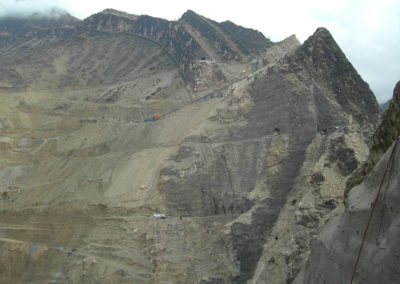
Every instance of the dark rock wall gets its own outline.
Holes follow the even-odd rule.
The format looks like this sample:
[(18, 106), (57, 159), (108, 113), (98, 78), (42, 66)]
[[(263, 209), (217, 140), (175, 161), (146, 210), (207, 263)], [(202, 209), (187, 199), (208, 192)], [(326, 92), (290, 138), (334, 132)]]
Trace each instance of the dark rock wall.
[(261, 158), (254, 154), (261, 151), (261, 147), (266, 147), (258, 142), (228, 143), (218, 147), (212, 147), (208, 144), (191, 144), (192, 157), (187, 159), (179, 164), (173, 163), (163, 169), (160, 177), (168, 180), (160, 187), (166, 198), (166, 204), (171, 214), (188, 214), (192, 216), (229, 215), (238, 215), (250, 209), (252, 202), (246, 198), (246, 194), (254, 189), (255, 183), (258, 179), (256, 167), (257, 163), (262, 163)]
[(338, 104), (329, 99), (324, 92), (326, 92), (320, 85), (311, 80), (305, 84), (307, 84), (310, 86), (311, 90), (314, 94), (314, 102), (316, 107), (315, 109), (317, 117), (317, 130), (323, 133), (327, 131), (330, 131), (336, 128), (347, 124), (348, 121), (343, 111)]
[(260, 51), (274, 44), (268, 39), (260, 32), (255, 30), (242, 27), (235, 24), (229, 21), (225, 21), (218, 25), (228, 36), (237, 46), (243, 54), (248, 55), (255, 52)]
[[(312, 253), (305, 270), (304, 279), (298, 279), (304, 283), (349, 283), (355, 269), (356, 269), (353, 283), (397, 283), (400, 273), (398, 264), (399, 248), (398, 228), (400, 212), (397, 205), (399, 201), (399, 183), (398, 174), (400, 170), (400, 150), (399, 145), (400, 123), (400, 81), (395, 87), (392, 101), (381, 122), (371, 139), (370, 153), (365, 163), (354, 172), (347, 182), (346, 197), (346, 207), (343, 213), (331, 219), (321, 232), (311, 249)], [(366, 234), (365, 241), (357, 268), (355, 266), (364, 233), (371, 214), (374, 202), (382, 183), (382, 188), (376, 202), (370, 225)]]
[(242, 61), (243, 57), (241, 53), (248, 55), (259, 52), (267, 48), (273, 44), (270, 40), (266, 39), (260, 32), (238, 26), (230, 22), (218, 23), (203, 17), (189, 10), (181, 18), (179, 22), (172, 22), (162, 19), (146, 16), (140, 16), (134, 19), (105, 12), (96, 14), (86, 19), (84, 23), (84, 27), (90, 30), (114, 32), (132, 33), (153, 41), (158, 44), (167, 52), (168, 52), (185, 73), (188, 80), (192, 83), (196, 75), (192, 69), (192, 64), (197, 60), (203, 58), (207, 58), (207, 54), (193, 37), (187, 32), (182, 23), (190, 24), (193, 29), (198, 31), (208, 42), (211, 48), (225, 60)]
[(360, 76), (345, 56), (329, 32), (323, 28), (319, 28), (310, 38), (306, 40), (302, 46), (296, 51), (296, 56), (291, 58), (289, 62), (293, 70), (299, 65), (304, 66), (310, 73), (314, 79), (319, 81), (333, 92), (334, 98), (340, 105), (346, 113), (352, 115), (355, 121), (362, 123), (370, 122), (377, 123), (380, 111), (379, 106), (373, 94), (368, 85)]
[[(333, 74), (341, 74), (341, 67), (337, 61), (339, 56), (342, 61), (349, 66), (346, 74), (361, 79), (341, 52), (337, 50), (332, 38), (324, 32), (317, 31), (305, 45), (314, 51), (310, 54), (303, 54), (304, 46), (262, 75), (259, 75), (247, 89), (253, 105), (243, 116), (247, 126), (227, 125), (228, 130), (199, 145), (191, 145), (190, 155), (186, 150), (187, 159), (192, 159), (183, 175), (179, 168), (185, 163), (167, 165), (162, 172), (166, 181), (161, 187), (166, 199), (166, 206), (174, 213), (185, 210), (190, 214), (210, 215), (229, 214), (239, 214), (250, 210), (250, 222), (234, 221), (230, 229), (230, 244), (234, 255), (238, 263), (239, 275), (232, 278), (232, 283), (243, 283), (252, 278), (266, 241), (286, 202), (289, 194), (293, 189), (305, 160), (306, 149), (318, 132), (324, 132), (349, 123), (348, 114), (359, 114), (357, 122), (374, 123), (375, 119), (374, 97), (367, 87), (357, 91), (348, 86), (349, 90), (337, 94), (351, 101), (363, 95), (365, 101), (371, 101), (372, 107), (366, 107), (363, 103), (353, 106), (353, 102), (348, 104), (339, 101), (337, 96), (331, 96), (337, 92), (338, 85), (330, 84), (327, 77)], [(271, 155), (271, 141), (277, 135), (285, 135), (288, 140), (287, 148), (276, 175), (267, 175), (268, 165), (261, 160)], [(353, 153), (339, 143), (332, 150), (344, 174), (351, 173), (358, 164)], [(262, 184), (270, 189), (270, 197), (256, 201), (246, 200), (248, 193), (254, 190), (256, 184)], [(217, 141), (219, 146), (210, 146)]]
[(233, 129), (233, 139), (246, 139), (259, 138), (267, 135), (271, 135), (275, 132), (282, 134), (290, 134), (290, 111), (293, 105), (289, 103), (290, 98), (294, 98), (291, 93), (294, 86), (289, 81), (285, 79), (284, 75), (278, 72), (271, 72), (271, 73), (256, 80), (250, 87), (250, 94), (254, 104), (253, 108), (245, 115), (246, 119), (249, 123), (248, 126), (237, 129)]
[[(400, 250), (399, 227), (400, 211), (398, 206), (400, 199), (398, 174), (400, 170), (400, 151), (399, 142), (395, 142), (397, 146), (393, 145), (376, 165), (367, 178), (350, 192), (345, 211), (341, 214), (331, 219), (321, 232), (312, 247), (311, 254), (302, 283), (350, 283), (367, 223), (371, 213), (373, 203), (378, 192), (386, 167), (388, 167), (387, 174), (368, 230), (360, 257), (353, 283), (398, 283), (400, 273), (399, 258)], [(391, 154), (394, 147), (393, 158), (389, 160)]]
[(132, 16), (127, 14), (111, 12), (106, 10), (89, 17), (82, 22), (68, 15), (59, 18), (33, 17), (9, 19), (5, 18), (0, 19), (0, 47), (12, 43), (24, 41), (34, 38), (61, 36), (66, 36), (89, 31), (96, 31), (114, 33), (129, 33), (153, 42), (165, 51), (183, 72), (185, 79), (193, 85), (197, 73), (193, 70), (193, 63), (202, 58), (207, 58), (207, 54), (195, 39), (186, 30), (182, 22), (189, 24), (204, 37), (212, 48), (226, 60), (242, 61), (242, 53), (246, 55), (259, 52), (272, 45), (271, 41), (265, 38), (260, 32), (238, 26), (230, 22), (219, 23), (209, 20), (190, 11), (186, 12), (182, 17), (180, 22), (169, 21), (149, 16)]
[(136, 35), (142, 36), (146, 39), (150, 40), (157, 44), (167, 52), (180, 67), (183, 70), (188, 74), (187, 79), (192, 80), (193, 75), (190, 69), (192, 61), (207, 55), (200, 46), (182, 26), (175, 22), (171, 22), (161, 19), (148, 16), (141, 16), (134, 20), (109, 14), (98, 13), (86, 19), (84, 24), (87, 29), (99, 31), (113, 32), (132, 33)]
[[(189, 10), (183, 14), (180, 20), (191, 25), (196, 30), (205, 38), (209, 41), (212, 46), (227, 60), (241, 60), (243, 55), (250, 55), (264, 50), (273, 45), (273, 42), (266, 38), (261, 32), (251, 29), (242, 27), (231, 22), (227, 21), (220, 23), (213, 21), (199, 15), (192, 11)], [(239, 54), (236, 49), (236, 47), (239, 51)], [(228, 42), (229, 39), (232, 42)]]
[(230, 60), (241, 60), (240, 54), (239, 54), (229, 46), (229, 44), (223, 36), (223, 35), (218, 32), (212, 24), (206, 19), (189, 10), (182, 15), (181, 20), (182, 21), (191, 25), (194, 29), (199, 31), (202, 36), (207, 39), (212, 46), (216, 49), (218, 53), (222, 54), (225, 59)]
[[(288, 155), (283, 159), (280, 171), (269, 185), (271, 188), (271, 196), (259, 202), (258, 207), (252, 212), (251, 224), (236, 223), (232, 226), (231, 233), (232, 245), (236, 253), (236, 256), (240, 263), (240, 275), (233, 279), (233, 283), (244, 283), (253, 276), (256, 265), (262, 253), (262, 248), (272, 229), (274, 224), (278, 218), (281, 210), (287, 200), (287, 196), (295, 184), (295, 180), (304, 161), (305, 150), (313, 138), (316, 133), (316, 120), (310, 98), (311, 94), (308, 89), (298, 90), (286, 79), (280, 80), (274, 80), (275, 76), (271, 74), (265, 78), (260, 79), (255, 85), (251, 93), (256, 98), (262, 96), (266, 103), (270, 108), (274, 107), (279, 110), (280, 106), (287, 111), (281, 112), (288, 116), (276, 115), (271, 115), (265, 122), (266, 129), (261, 130), (259, 124), (255, 123), (254, 127), (249, 126), (253, 133), (263, 133), (263, 131), (271, 132), (278, 127), (280, 131), (289, 135)], [(275, 91), (277, 95), (269, 97), (277, 99), (282, 102), (278, 104), (273, 99), (267, 100), (269, 94), (273, 94)], [(256, 104), (255, 109), (263, 109), (260, 103)], [(267, 127), (270, 122), (274, 127)]]
[(375, 165), (390, 146), (394, 140), (398, 138), (400, 134), (400, 82), (398, 82), (395, 87), (393, 93), (393, 97), (388, 109), (384, 114), (381, 122), (371, 140), (370, 153), (367, 159), (355, 172), (349, 179), (346, 186), (346, 194), (355, 186), (361, 183), (365, 177), (369, 174)]

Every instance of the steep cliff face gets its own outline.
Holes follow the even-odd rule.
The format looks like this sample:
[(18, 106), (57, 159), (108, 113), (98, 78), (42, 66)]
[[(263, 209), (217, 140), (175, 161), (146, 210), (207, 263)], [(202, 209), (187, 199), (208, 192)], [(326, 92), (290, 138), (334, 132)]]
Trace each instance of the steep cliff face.
[(248, 55), (257, 51), (263, 51), (268, 47), (272, 46), (273, 43), (268, 39), (260, 32), (255, 30), (242, 27), (237, 25), (230, 21), (226, 21), (219, 24), (219, 26), (237, 46), (243, 54)]
[(188, 78), (193, 80), (190, 70), (191, 63), (195, 60), (205, 56), (205, 53), (203, 52), (198, 44), (182, 26), (175, 22), (170, 22), (166, 20), (147, 16), (131, 17), (127, 17), (119, 14), (111, 13), (107, 10), (92, 16), (86, 19), (84, 23), (85, 29), (115, 33), (130, 33), (144, 37), (146, 39), (154, 41), (157, 44), (164, 50), (169, 53), (172, 58), (184, 71), (188, 73)]
[[(335, 174), (343, 180), (355, 169), (365, 154), (361, 153), (356, 154), (353, 146), (346, 141), (353, 135), (352, 140), (365, 149), (363, 134), (357, 134), (358, 129), (343, 128), (350, 125), (349, 114), (367, 113), (377, 105), (368, 87), (360, 95), (374, 102), (373, 106), (342, 107), (334, 98), (335, 87), (326, 84), (325, 80), (313, 77), (315, 72), (335, 72), (335, 60), (344, 60), (344, 55), (337, 50), (336, 57), (321, 56), (317, 58), (323, 65), (313, 66), (307, 63), (300, 63), (294, 71), (292, 62), (306, 62), (317, 56), (313, 53), (305, 57), (301, 46), (294, 54), (282, 59), (278, 64), (232, 86), (233, 90), (225, 91), (227, 111), (219, 110), (214, 119), (223, 125), (215, 126), (197, 138), (193, 138), (180, 147), (181, 158), (185, 163), (170, 162), (161, 172), (163, 182), (160, 188), (164, 193), (168, 210), (173, 214), (180, 214), (184, 213), (195, 216), (205, 216), (226, 214), (232, 221), (226, 226), (229, 231), (229, 243), (239, 264), (240, 274), (232, 278), (233, 283), (244, 283), (253, 277), (264, 246), (271, 237), (271, 233), (285, 206), (297, 183), (305, 175), (300, 171), (306, 162), (310, 163), (306, 157), (307, 149), (323, 134), (329, 142), (318, 142), (321, 148), (312, 159), (329, 159), (324, 163), (326, 167), (337, 167)], [(317, 201), (314, 225), (328, 213), (337, 206), (341, 193), (336, 192), (324, 196)], [(317, 33), (310, 38), (308, 42), (319, 42), (314, 48), (316, 55), (337, 46), (329, 35)], [(364, 114), (367, 121), (374, 125), (376, 117), (372, 114)], [(295, 220), (298, 226), (309, 226), (309, 222)], [(328, 157), (322, 158), (326, 151), (324, 147), (331, 147)], [(236, 94), (238, 88), (243, 88), (245, 96)], [(316, 183), (323, 182), (317, 180), (319, 172), (314, 172)], [(349, 94), (345, 92), (340, 94), (346, 98)]]
[(240, 55), (233, 47), (229, 45), (226, 38), (223, 33), (219, 32), (218, 31), (214, 24), (213, 26), (212, 21), (211, 21), (189, 10), (181, 17), (181, 21), (187, 23), (200, 33), (203, 37), (207, 39), (212, 46), (216, 49), (217, 53), (221, 54), (224, 59), (231, 60), (238, 60), (238, 61), (242, 59)]
[(301, 48), (298, 49), (296, 59), (288, 62), (292, 69), (296, 69), (297, 65), (301, 62), (311, 74), (313, 78), (323, 81), (325, 86), (331, 90), (331, 99), (339, 103), (346, 113), (352, 116), (354, 120), (360, 123), (377, 122), (379, 118), (379, 106), (368, 85), (359, 75), (340, 49), (329, 32), (323, 28), (318, 28), (314, 34), (314, 36), (305, 41)]
[[(398, 119), (400, 112), (399, 106), (400, 90), (400, 83), (396, 84), (392, 101), (380, 124), (373, 135), (369, 155), (364, 164), (348, 179), (347, 186), (352, 186), (346, 200), (346, 207), (336, 216), (331, 219), (323, 228), (312, 246), (310, 258), (304, 271), (299, 278), (297, 283), (327, 283), (348, 282), (354, 277), (354, 283), (396, 283), (400, 272), (397, 264), (399, 243), (398, 232), (399, 211), (397, 207), (399, 197), (398, 190), (399, 156), (400, 152), (399, 141), (400, 125)], [(360, 248), (364, 239), (364, 242), (360, 253)], [(370, 224), (367, 228), (370, 217)]]
[[(247, 64), (255, 60), (263, 63), (261, 54), (274, 45), (273, 43), (257, 31), (238, 26), (230, 22), (217, 23), (191, 11), (186, 12), (179, 21), (169, 21), (149, 16), (137, 16), (110, 9), (108, 9), (89, 17), (82, 22), (66, 13), (54, 15), (34, 15), (23, 18), (3, 18), (1, 27), (0, 38), (3, 47), (8, 49), (9, 56), (2, 60), (9, 58), (13, 61), (18, 53), (24, 53), (21, 49), (31, 50), (57, 37), (83, 34), (83, 37), (90, 36), (92, 32), (103, 32), (114, 36), (118, 34), (148, 42), (159, 47), (176, 65), (180, 70), (183, 77), (195, 91), (203, 91), (215, 85), (223, 86), (226, 82), (243, 77), (242, 71), (247, 69)], [(8, 69), (3, 72), (10, 80), (20, 80), (21, 75), (19, 71), (15, 69)], [(26, 57), (17, 59), (27, 61), (29, 65), (37, 68), (38, 64), (30, 62)], [(252, 70), (261, 68), (264, 64), (252, 64)], [(242, 64), (237, 66), (229, 65), (230, 60)], [(51, 50), (40, 56), (44, 57), (57, 51)], [(21, 82), (17, 84), (23, 87), (27, 85)], [(20, 47), (21, 42), (27, 43)], [(38, 81), (38, 77), (31, 80)]]
[[(312, 247), (310, 260), (305, 273), (304, 283), (346, 283), (351, 281), (354, 269), (356, 269), (353, 283), (396, 283), (400, 274), (398, 263), (399, 253), (399, 223), (400, 213), (398, 209), (399, 195), (398, 190), (399, 186), (398, 175), (400, 168), (400, 153), (397, 139), (393, 145), (376, 165), (370, 175), (360, 185), (353, 188), (349, 194), (346, 207), (343, 213), (331, 219), (321, 232)], [(376, 206), (365, 240), (357, 267), (355, 267), (363, 237), (374, 201)], [(379, 198), (375, 201), (376, 196), (387, 166), (387, 174)]]
[[(202, 72), (195, 72), (199, 69), (198, 62), (211, 60), (216, 61), (232, 61), (248, 62), (248, 56), (258, 54), (274, 44), (271, 41), (265, 38), (260, 32), (253, 30), (241, 27), (229, 22), (219, 23), (208, 19), (189, 10), (177, 22), (146, 16), (132, 16), (113, 10), (105, 10), (86, 19), (84, 23), (85, 29), (108, 32), (131, 33), (137, 36), (141, 36), (158, 44), (174, 59), (181, 68), (189, 82), (194, 85), (197, 79), (202, 78)], [(225, 80), (223, 72), (219, 71), (223, 76), (207, 78), (214, 83)]]
[(383, 115), (382, 121), (374, 134), (370, 143), (370, 148), (371, 150), (367, 160), (363, 164), (352, 176), (347, 183), (346, 190), (346, 194), (355, 186), (361, 183), (370, 173), (375, 165), (392, 144), (395, 139), (397, 139), (400, 134), (400, 120), (399, 116), (400, 110), (400, 82), (398, 82), (395, 87), (393, 93), (393, 97), (386, 112)]
[(323, 228), (312, 246), (310, 258), (308, 262), (303, 276), (299, 277), (298, 283), (345, 283), (352, 280), (356, 283), (397, 283), (400, 272), (398, 267), (399, 249), (399, 225), (400, 213), (398, 209), (399, 197), (399, 182), (398, 175), (400, 168), (400, 160), (399, 135), (400, 127), (398, 119), (400, 115), (398, 104), (400, 96), (399, 88), (400, 84), (397, 83), (391, 104), (382, 121), (372, 138), (372, 143), (367, 161), (363, 165), (351, 178), (348, 185), (355, 184), (349, 192), (346, 201), (346, 206), (341, 213), (330, 220)]
[[(346, 180), (368, 154), (367, 138), (371, 136), (371, 130), (376, 124), (379, 111), (376, 101), (368, 87), (362, 80), (348, 61), (326, 29), (320, 28), (309, 39), (290, 56), (280, 62), (276, 68), (291, 78), (295, 76), (313, 94), (309, 99), (302, 100), (310, 103), (313, 114), (307, 114), (315, 119), (312, 123), (315, 132), (306, 132), (297, 134), (304, 137), (309, 133), (309, 140), (300, 147), (301, 151), (297, 151), (297, 159), (301, 161), (296, 166), (297, 172), (291, 190), (287, 192), (279, 214), (276, 218), (276, 223), (269, 229), (270, 234), (263, 246), (261, 256), (250, 283), (293, 283), (309, 255), (312, 243), (319, 229), (329, 218), (342, 210), (342, 198)], [(356, 93), (350, 85), (355, 87)]]
[(199, 32), (202, 37), (204, 37), (224, 60), (229, 60), (242, 61), (244, 56), (249, 55), (253, 53), (262, 51), (274, 44), (261, 33), (257, 31), (239, 26), (229, 21), (219, 23), (211, 20), (199, 15), (189, 9), (188, 11), (184, 13), (180, 20), (185, 23), (190, 25), (193, 29)]
[[(285, 283), (295, 277), (307, 256), (313, 235), (329, 216), (341, 208), (342, 187), (347, 177), (366, 156), (366, 124), (374, 125), (377, 104), (367, 84), (356, 85), (362, 80), (347, 61), (328, 31), (319, 29), (302, 47), (294, 36), (274, 45), (258, 33), (227, 22), (217, 23), (189, 11), (177, 23), (146, 16), (135, 16), (113, 10), (107, 10), (86, 19), (72, 35), (50, 38), (35, 37), (28, 45), (28, 51), (15, 45), (0, 49), (5, 68), (14, 71), (0, 77), (3, 90), (0, 123), (0, 191), (0, 232), (1, 258), (11, 260), (1, 263), (0, 282), (129, 283)], [(191, 76), (192, 83), (182, 79), (182, 72)], [(332, 84), (329, 76), (340, 81)], [(340, 63), (347, 64), (344, 72)]]

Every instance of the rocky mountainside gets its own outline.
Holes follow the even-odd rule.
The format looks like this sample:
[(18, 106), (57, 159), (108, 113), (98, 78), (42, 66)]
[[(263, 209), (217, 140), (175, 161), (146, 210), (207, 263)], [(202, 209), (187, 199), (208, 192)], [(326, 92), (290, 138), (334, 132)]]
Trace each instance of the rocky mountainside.
[[(354, 283), (397, 283), (400, 272), (398, 264), (399, 254), (399, 228), (400, 212), (397, 206), (399, 202), (399, 181), (398, 174), (400, 170), (400, 150), (399, 146), (400, 122), (400, 81), (395, 88), (392, 101), (373, 137), (370, 155), (362, 167), (353, 174), (351, 181), (363, 181), (351, 189), (346, 200), (346, 206), (341, 214), (333, 218), (323, 229), (311, 249), (311, 256), (304, 273), (303, 279), (299, 279), (299, 283), (347, 283), (354, 277)], [(370, 218), (370, 226), (366, 226)], [(365, 242), (360, 250), (364, 238)]]
[(347, 182), (346, 192), (350, 191), (355, 186), (360, 184), (370, 173), (376, 164), (392, 144), (400, 135), (400, 84), (397, 83), (394, 90), (393, 95), (387, 110), (384, 114), (381, 122), (379, 126), (376, 130), (370, 142), (370, 152), (366, 161), (358, 168)]
[(274, 44), (257, 31), (238, 26), (231, 22), (218, 23), (188, 10), (177, 22), (108, 9), (81, 21), (65, 15), (52, 19), (37, 32), (32, 17), (17, 20), (24, 24), (13, 25), (14, 18), (0, 20), (0, 36), (8, 33), (0, 48), (0, 86), (2, 103), (0, 107), (0, 272), (0, 282), (11, 283), (291, 283), (309, 258), (311, 242), (328, 219), (341, 210), (346, 180), (367, 157), (369, 152), (367, 144), (379, 119), (379, 107), (371, 90), (357, 73), (327, 30), (320, 27), (302, 46), (294, 35)]

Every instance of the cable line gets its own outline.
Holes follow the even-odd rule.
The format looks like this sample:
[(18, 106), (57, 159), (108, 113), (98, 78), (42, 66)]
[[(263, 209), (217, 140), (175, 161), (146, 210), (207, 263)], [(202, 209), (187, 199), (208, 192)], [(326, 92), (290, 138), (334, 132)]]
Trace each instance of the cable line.
[(357, 267), (359, 262), (361, 253), (365, 242), (366, 237), (376, 206), (379, 196), (381, 192), (384, 181), (390, 164), (393, 158), (394, 153), (396, 148), (399, 143), (399, 139), (398, 138), (395, 142), (387, 164), (383, 175), (381, 181), (379, 189), (374, 200), (372, 210), (369, 216), (369, 218), (365, 229), (360, 248), (358, 254), (357, 259), (355, 264), (350, 282), (350, 284), (352, 284), (355, 276)]

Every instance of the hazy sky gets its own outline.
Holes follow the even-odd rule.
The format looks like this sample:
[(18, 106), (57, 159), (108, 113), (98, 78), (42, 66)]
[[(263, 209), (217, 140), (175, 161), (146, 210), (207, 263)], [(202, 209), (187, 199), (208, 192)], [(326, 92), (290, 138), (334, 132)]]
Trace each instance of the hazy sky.
[(74, 16), (81, 19), (107, 8), (112, 8), (135, 14), (146, 14), (171, 20), (177, 20), (188, 8), (207, 17), (218, 21), (231, 20), (237, 24), (259, 30), (267, 37), (274, 41), (279, 41), (294, 33), (302, 42), (320, 26), (326, 27), (332, 34), (348, 58), (358, 71), (365, 81), (369, 83), (377, 98), (381, 102), (391, 98), (394, 85), (400, 78), (400, 0), (257, 0), (228, 0), (137, 0), (99, 0), (95, 1), (81, 0), (0, 0), (0, 14), (13, 13), (29, 13), (39, 10), (47, 10), (53, 7), (59, 7), (64, 9)]

